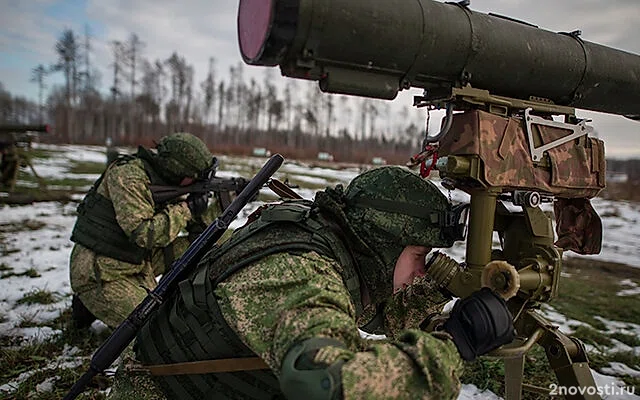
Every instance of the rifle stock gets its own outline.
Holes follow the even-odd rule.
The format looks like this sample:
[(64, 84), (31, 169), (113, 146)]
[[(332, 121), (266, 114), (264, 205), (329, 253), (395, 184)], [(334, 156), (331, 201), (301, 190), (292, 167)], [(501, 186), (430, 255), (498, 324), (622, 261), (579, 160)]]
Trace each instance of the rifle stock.
[(81, 393), (93, 377), (110, 366), (132, 341), (140, 328), (173, 291), (180, 277), (182, 277), (194, 267), (205, 252), (221, 237), (240, 211), (250, 200), (255, 197), (260, 189), (283, 163), (284, 159), (280, 154), (273, 155), (256, 175), (245, 187), (217, 219), (194, 241), (180, 258), (174, 261), (169, 270), (162, 278), (158, 284), (124, 321), (114, 331), (95, 353), (91, 360), (90, 367), (72, 387), (63, 400), (73, 400)]

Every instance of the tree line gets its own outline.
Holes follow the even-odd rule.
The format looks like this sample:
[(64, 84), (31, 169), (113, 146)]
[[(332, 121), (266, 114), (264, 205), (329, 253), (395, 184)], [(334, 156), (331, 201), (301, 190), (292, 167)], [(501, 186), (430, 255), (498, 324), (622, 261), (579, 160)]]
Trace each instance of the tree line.
[[(240, 62), (230, 67), (224, 79), (216, 70), (216, 59), (210, 57), (205, 80), (196, 83), (194, 66), (175, 50), (164, 59), (149, 60), (144, 55), (146, 43), (134, 32), (125, 40), (114, 40), (109, 43), (112, 59), (109, 65), (98, 65), (92, 58), (91, 36), (87, 27), (83, 36), (68, 28), (62, 32), (55, 43), (56, 60), (48, 64), (40, 64), (32, 68), (31, 80), (38, 88), (37, 102), (8, 92), (0, 83), (0, 123), (50, 123), (55, 127), (55, 141), (84, 144), (103, 144), (108, 139), (115, 145), (151, 144), (160, 137), (172, 132), (187, 131), (198, 135), (214, 149), (235, 153), (248, 153), (255, 147), (263, 147), (292, 156), (309, 158), (321, 151), (331, 152), (336, 160), (365, 162), (376, 156), (401, 162), (418, 149), (425, 128), (409, 119), (410, 107), (392, 113), (389, 102), (321, 93), (316, 83), (288, 80), (282, 89), (273, 84), (274, 70), (265, 70), (263, 81), (245, 77), (244, 65)], [(101, 90), (102, 71), (106, 69), (111, 77), (107, 93)], [(55, 74), (62, 76), (64, 84), (47, 87), (48, 79)]]

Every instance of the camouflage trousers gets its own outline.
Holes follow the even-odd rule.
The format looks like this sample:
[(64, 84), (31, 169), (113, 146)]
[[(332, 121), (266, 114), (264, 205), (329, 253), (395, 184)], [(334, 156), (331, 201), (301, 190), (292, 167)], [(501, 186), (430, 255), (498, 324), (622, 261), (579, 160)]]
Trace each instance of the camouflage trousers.
[(14, 145), (3, 151), (0, 162), (0, 185), (9, 190), (13, 190), (15, 185), (19, 169), (19, 158)]
[[(147, 295), (145, 288), (152, 289), (157, 285), (156, 277), (165, 272), (166, 262), (162, 249), (155, 250), (150, 261), (145, 261), (139, 265), (131, 264), (98, 255), (86, 248), (76, 245), (72, 252), (70, 277), (72, 290), (79, 298), (88, 310), (99, 319), (112, 328), (117, 327), (135, 308)], [(180, 237), (173, 242), (174, 251), (172, 261), (184, 252), (188, 245), (187, 237)]]

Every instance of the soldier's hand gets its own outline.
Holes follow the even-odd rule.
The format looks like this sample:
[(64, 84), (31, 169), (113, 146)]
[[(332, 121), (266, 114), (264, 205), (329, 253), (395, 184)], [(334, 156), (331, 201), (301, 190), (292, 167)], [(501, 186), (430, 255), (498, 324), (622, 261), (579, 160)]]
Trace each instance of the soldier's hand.
[(210, 194), (206, 192), (204, 193), (193, 193), (189, 194), (186, 200), (189, 209), (193, 217), (197, 217), (203, 214), (205, 210), (206, 210), (208, 206), (208, 202)]
[(449, 318), (444, 324), (443, 329), (450, 334), (462, 358), (467, 361), (473, 361), (477, 356), (485, 354), (504, 344), (510, 343), (514, 337), (513, 317), (507, 308), (504, 299), (488, 288), (483, 288), (468, 297), (457, 301), (452, 310)]
[(193, 242), (200, 235), (206, 229), (207, 225), (202, 222), (203, 221), (193, 219), (187, 223), (186, 229), (188, 233), (188, 239), (189, 243)]

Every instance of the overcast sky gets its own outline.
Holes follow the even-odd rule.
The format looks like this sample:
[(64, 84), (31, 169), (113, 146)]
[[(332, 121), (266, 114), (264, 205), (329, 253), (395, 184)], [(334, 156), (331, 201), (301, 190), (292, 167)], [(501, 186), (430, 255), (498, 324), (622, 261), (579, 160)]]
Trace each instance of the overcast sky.
[[(143, 56), (149, 59), (165, 59), (175, 50), (196, 68), (196, 82), (203, 80), (207, 70), (209, 57), (215, 57), (218, 75), (226, 75), (230, 66), (241, 62), (237, 44), (236, 25), (237, 0), (31, 0), (0, 0), (0, 80), (13, 94), (23, 94), (36, 100), (37, 86), (29, 81), (31, 68), (41, 63), (48, 65), (55, 61), (54, 43), (65, 26), (83, 35), (85, 23), (89, 25), (93, 40), (93, 59), (101, 68), (103, 88), (107, 88), (113, 76), (107, 66), (112, 62), (108, 42), (115, 40), (124, 40), (134, 31), (145, 44)], [(640, 0), (471, 0), (471, 9), (479, 11), (496, 13), (524, 20), (553, 31), (583, 30), (583, 39), (640, 54)], [(640, 124), (618, 116), (581, 111), (579, 115), (591, 118), (599, 136), (605, 140), (608, 157), (640, 157)], [(263, 80), (265, 68), (246, 66), (244, 75)], [(411, 104), (410, 95), (398, 96), (392, 105)], [(277, 71), (273, 70), (276, 82), (284, 82)], [(61, 82), (61, 73), (49, 83)]]

